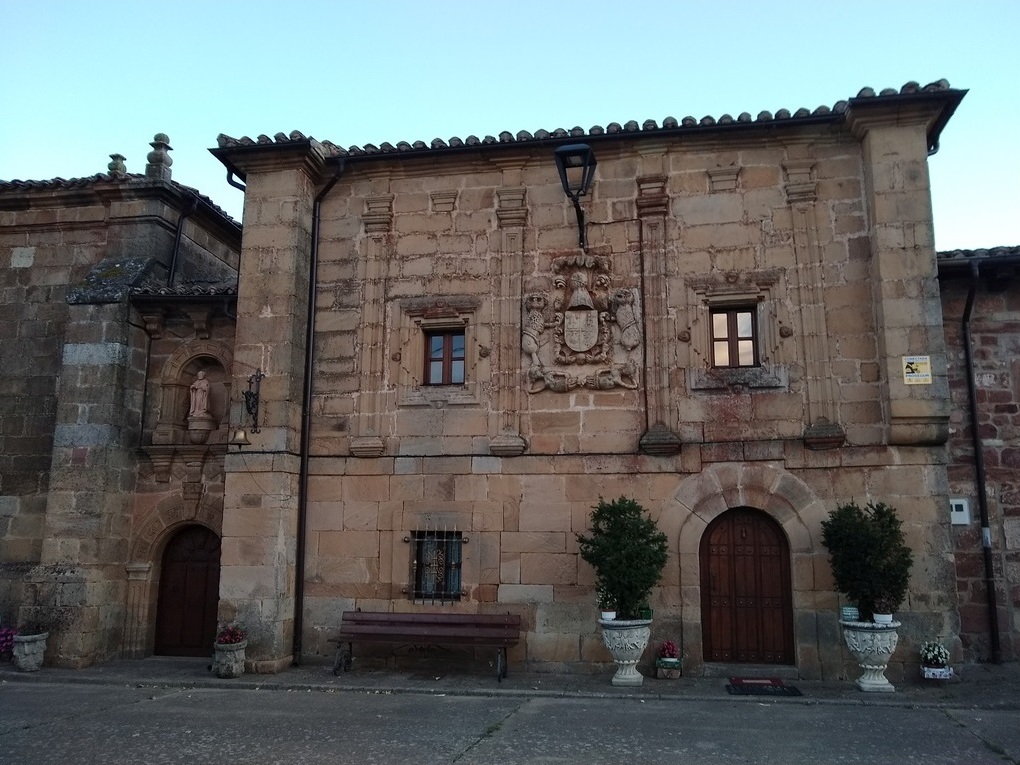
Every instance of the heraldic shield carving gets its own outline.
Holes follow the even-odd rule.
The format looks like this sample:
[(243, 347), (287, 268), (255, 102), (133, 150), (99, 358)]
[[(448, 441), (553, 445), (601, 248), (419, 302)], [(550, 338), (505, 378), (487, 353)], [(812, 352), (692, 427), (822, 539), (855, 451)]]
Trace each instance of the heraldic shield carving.
[(637, 289), (612, 287), (611, 262), (608, 258), (584, 255), (555, 258), (553, 262), (553, 289), (547, 293), (534, 292), (524, 296), (522, 347), (531, 394), (546, 390), (564, 392), (578, 387), (606, 390), (618, 387), (633, 389), (638, 387), (638, 363), (641, 335), (638, 314)]

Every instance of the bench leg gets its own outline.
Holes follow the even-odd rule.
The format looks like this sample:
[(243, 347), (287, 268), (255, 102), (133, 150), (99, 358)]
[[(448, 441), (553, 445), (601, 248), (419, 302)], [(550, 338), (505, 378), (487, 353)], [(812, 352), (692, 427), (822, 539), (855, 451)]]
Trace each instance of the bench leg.
[(337, 646), (332, 672), (334, 676), (338, 676), (342, 667), (345, 672), (350, 670), (353, 656), (353, 643), (345, 643), (340, 642)]
[(505, 647), (497, 648), (497, 682), (501, 682), (502, 679), (508, 677), (508, 668), (507, 651)]

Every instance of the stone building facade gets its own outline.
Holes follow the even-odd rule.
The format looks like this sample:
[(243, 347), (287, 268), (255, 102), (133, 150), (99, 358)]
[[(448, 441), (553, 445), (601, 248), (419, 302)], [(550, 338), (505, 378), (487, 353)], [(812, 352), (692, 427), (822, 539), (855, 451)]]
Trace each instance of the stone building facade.
[[(344, 609), (519, 612), (525, 629), (510, 659), (546, 671), (586, 671), (608, 660), (595, 626), (594, 579), (574, 541), (600, 497), (631, 496), (646, 507), (670, 540), (669, 563), (653, 598), (654, 638), (680, 641), (692, 674), (735, 663), (786, 665), (805, 678), (842, 677), (848, 670), (820, 522), (843, 501), (885, 501), (899, 509), (916, 558), (895, 675), (914, 663), (917, 642), (932, 637), (980, 652), (958, 604), (962, 535), (951, 530), (947, 506), (968, 479), (949, 470), (957, 352), (947, 347), (933, 239), (927, 161), (964, 92), (939, 83), (859, 95), (830, 108), (553, 131), (345, 148), (296, 134), (220, 140), (213, 152), (245, 186), (244, 229), (170, 178), (163, 140), (143, 178), (118, 171), (82, 182), (0, 183), (0, 255), (10, 289), (52, 277), (61, 329), (38, 377), (59, 379), (37, 449), (38, 479), (31, 487), (3, 483), (4, 559), (0, 619), (27, 618), (60, 592), (73, 624), (50, 650), (50, 660), (77, 666), (118, 655), (206, 652), (212, 621), (237, 621), (248, 631), (250, 670), (275, 672), (296, 660), (325, 660)], [(598, 157), (594, 185), (582, 201), (586, 247), (556, 171), (554, 150), (582, 142)], [(96, 243), (87, 255), (47, 229), (40, 208), (55, 208), (57, 220), (94, 220)], [(129, 201), (139, 211), (138, 264), (121, 261), (137, 252), (108, 244)], [(43, 278), (25, 249), (48, 240), (77, 266)], [(3, 345), (6, 360), (19, 357), (33, 328), (19, 325), (19, 346)], [(246, 445), (226, 446), (234, 427), (247, 428)], [(5, 444), (25, 428), (5, 418)]]
[[(206, 198), (172, 180), (168, 138), (155, 136), (143, 175), (127, 173), (123, 155), (113, 155), (107, 172), (86, 179), (0, 182), (0, 360), (4, 393), (0, 409), (0, 623), (51, 628), (48, 661), (79, 667), (123, 655), (152, 653), (156, 594), (162, 550), (175, 532), (200, 519), (219, 535), (233, 323), (241, 228)], [(187, 440), (187, 411), (174, 391), (187, 391), (199, 369), (208, 369), (216, 387), (212, 408), (224, 425), (198, 446)], [(211, 605), (214, 627), (216, 598)]]
[[(940, 286), (949, 358), (952, 411), (949, 476), (953, 512), (952, 527), (960, 613), (960, 635), (968, 657), (977, 660), (1016, 660), (1020, 653), (1020, 359), (1020, 298), (1016, 283), (1016, 270), (1020, 262), (1020, 247), (1003, 247), (994, 249), (944, 252), (939, 254)], [(981, 446), (975, 449), (975, 433)]]
[[(526, 635), (515, 656), (537, 668), (584, 667), (606, 659), (595, 628), (592, 572), (579, 560), (575, 539), (599, 497), (631, 496), (647, 507), (671, 541), (670, 564), (653, 600), (657, 636), (681, 636), (690, 672), (721, 660), (789, 664), (805, 677), (836, 677), (844, 671), (830, 572), (819, 538), (821, 520), (841, 501), (879, 499), (898, 506), (917, 557), (909, 599), (901, 608), (906, 640), (958, 634), (946, 467), (950, 404), (926, 161), (963, 93), (937, 84), (855, 97), (830, 109), (627, 125), (346, 149), (295, 134), (235, 140), (223, 136), (215, 153), (247, 185), (235, 344), (235, 389), (252, 368), (265, 372), (261, 393), (265, 425), (250, 449), (227, 455), (220, 609), (261, 627), (253, 649), (266, 669), (290, 661), (292, 653), (322, 654), (344, 608), (403, 610), (435, 608), (420, 561), (436, 539), (449, 559), (459, 558), (458, 591), (441, 596), (447, 609), (520, 612)], [(582, 141), (599, 158), (594, 187), (585, 202), (588, 247), (583, 250), (552, 159), (555, 147)], [(924, 357), (930, 370), (921, 385), (905, 371), (904, 358)], [(739, 582), (711, 580), (715, 571), (740, 572)]]

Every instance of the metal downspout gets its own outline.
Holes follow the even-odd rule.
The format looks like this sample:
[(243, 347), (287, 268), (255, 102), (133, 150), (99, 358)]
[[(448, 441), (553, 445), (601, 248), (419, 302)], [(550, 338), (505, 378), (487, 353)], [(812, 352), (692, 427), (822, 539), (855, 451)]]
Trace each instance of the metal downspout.
[(193, 196), (187, 209), (182, 211), (179, 217), (176, 229), (167, 282), (167, 286), (172, 286), (175, 278), (179, 256), (184, 224), (187, 218), (194, 214), (198, 207), (199, 201), (197, 197)]
[(984, 577), (986, 593), (990, 636), (991, 661), (996, 664), (1001, 663), (1001, 653), (997, 607), (987, 498), (985, 466), (982, 442), (979, 431), (978, 410), (974, 374), (970, 322), (978, 285), (980, 267), (978, 261), (972, 261), (971, 266), (971, 281), (962, 319), (962, 333), (964, 348), (970, 419), (976, 476), (976, 483), (981, 525), (984, 568)]
[(246, 185), (234, 179), (235, 174), (233, 170), (228, 170), (226, 180), (229, 185), (244, 192), (246, 191)]
[(313, 387), (317, 273), (321, 206), (325, 197), (338, 181), (345, 168), (345, 163), (341, 160), (334, 175), (314, 199), (311, 233), (311, 245), (309, 271), (308, 306), (308, 317), (306, 325), (305, 346), (304, 383), (303, 388), (298, 503), (294, 629), (292, 650), (294, 666), (300, 666), (302, 650), (304, 584), (306, 552), (306, 534), (308, 498), (311, 403)]

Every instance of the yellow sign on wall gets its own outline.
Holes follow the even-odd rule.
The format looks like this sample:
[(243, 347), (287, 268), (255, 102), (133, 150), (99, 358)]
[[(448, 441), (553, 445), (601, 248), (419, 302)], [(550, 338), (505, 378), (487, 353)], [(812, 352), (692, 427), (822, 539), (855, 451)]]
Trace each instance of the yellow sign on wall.
[(903, 368), (903, 375), (904, 383), (908, 385), (928, 385), (932, 384), (931, 364), (930, 356), (902, 356)]

